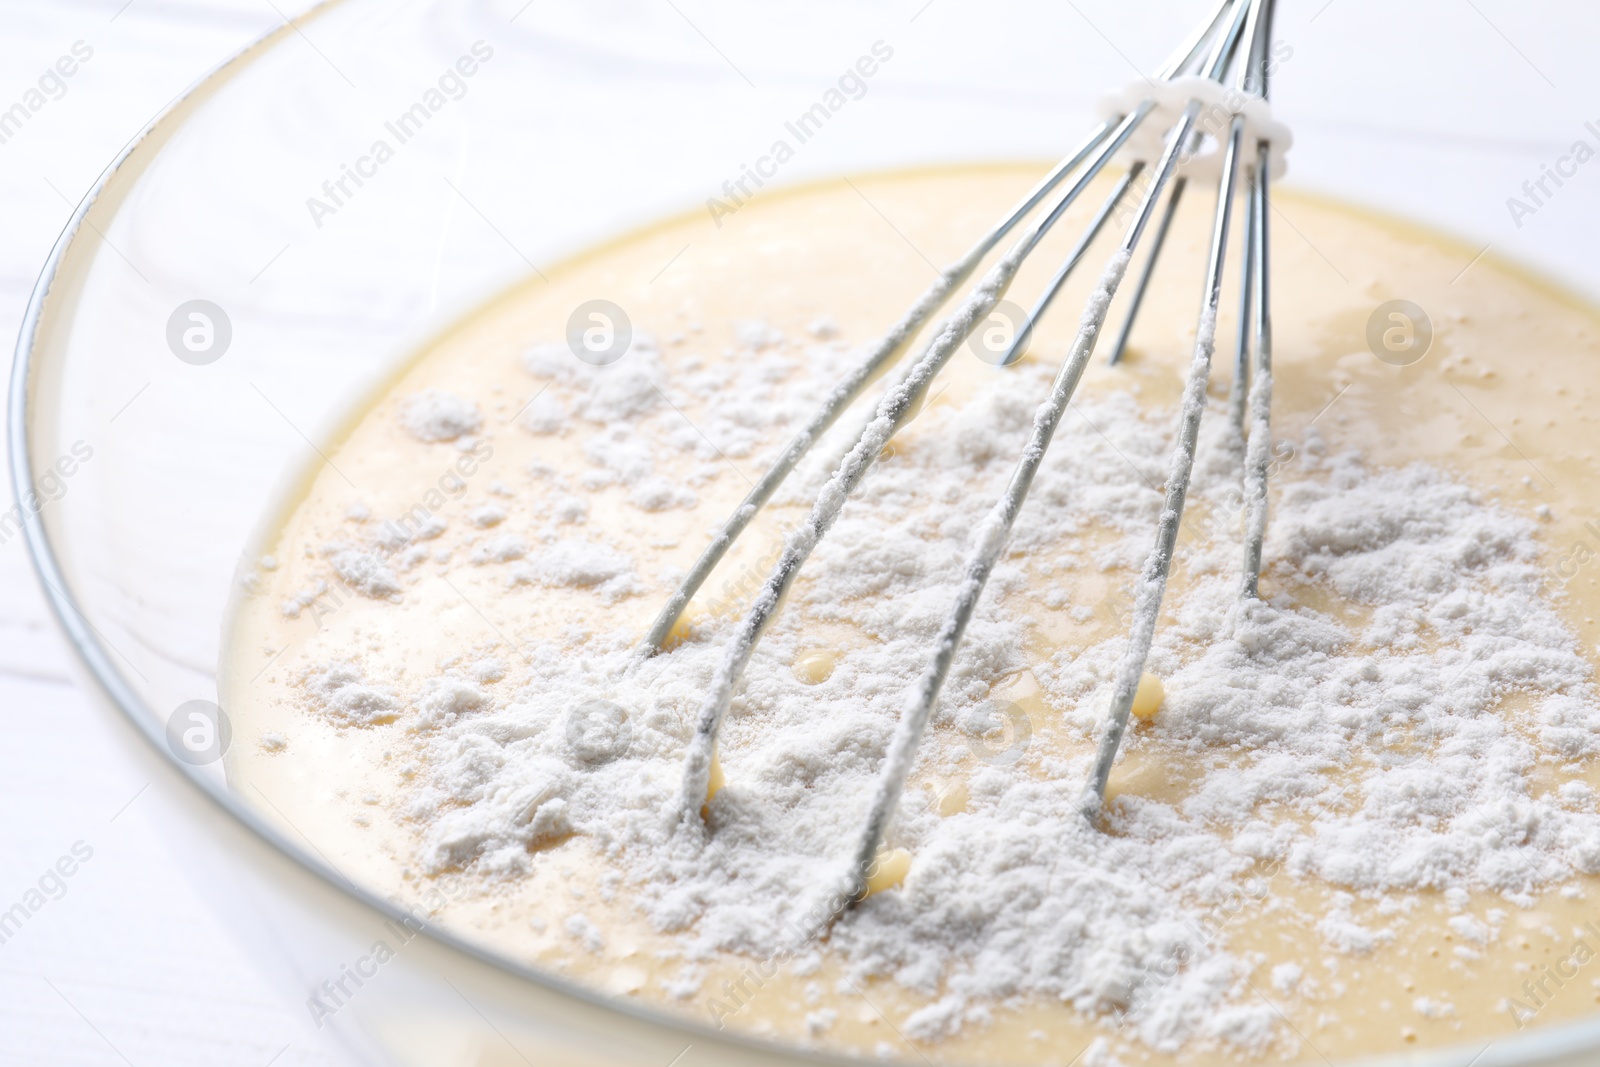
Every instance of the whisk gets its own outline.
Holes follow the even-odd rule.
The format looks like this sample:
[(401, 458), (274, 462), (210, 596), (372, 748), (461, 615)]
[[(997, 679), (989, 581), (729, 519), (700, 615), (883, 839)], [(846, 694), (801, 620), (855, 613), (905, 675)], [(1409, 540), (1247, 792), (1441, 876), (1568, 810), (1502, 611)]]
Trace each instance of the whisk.
[(1131, 632), (1114, 679), (1111, 703), (1080, 809), (1094, 823), (1100, 815), (1110, 771), (1130, 716), (1164, 594), (1189, 484), (1212, 358), (1234, 199), (1242, 171), (1246, 185), (1239, 339), (1229, 411), (1242, 464), (1245, 536), (1241, 598), (1256, 598), (1266, 520), (1272, 382), (1268, 260), (1268, 182), (1281, 173), (1289, 131), (1271, 119), (1266, 102), (1273, 0), (1221, 0), (1160, 71), (1107, 101), (1107, 116), (1074, 152), (1055, 166), (1012, 211), (941, 275), (856, 367), (843, 379), (720, 529), (660, 612), (638, 649), (640, 657), (656, 654), (674, 637), (692, 597), (777, 488), (848, 406), (902, 355), (911, 340), (1010, 232), (1055, 197), (932, 335), (921, 355), (894, 380), (815, 501), (807, 520), (787, 536), (782, 553), (726, 645), (695, 724), (674, 813), (681, 825), (695, 826), (721, 778), (716, 741), (741, 674), (805, 560), (835, 522), (853, 489), (926, 394), (933, 379), (995, 307), (1027, 257), (1116, 154), (1130, 155), (1130, 164), (1015, 333), (1001, 365), (1020, 359), (1038, 322), (1141, 175), (1148, 174), (1134, 217), (1091, 294), (1066, 358), (1034, 418), (1031, 433), (1003, 494), (978, 527), (953, 604), (918, 682), (906, 696), (846, 878), (848, 899), (861, 900), (931, 712), (980, 596), (1096, 345), (1109, 306), (1167, 185), (1172, 189), (1111, 359), (1119, 360), (1184, 185), (1196, 177), (1216, 176), (1217, 200), (1195, 345), (1186, 379), (1155, 541), (1136, 583)]

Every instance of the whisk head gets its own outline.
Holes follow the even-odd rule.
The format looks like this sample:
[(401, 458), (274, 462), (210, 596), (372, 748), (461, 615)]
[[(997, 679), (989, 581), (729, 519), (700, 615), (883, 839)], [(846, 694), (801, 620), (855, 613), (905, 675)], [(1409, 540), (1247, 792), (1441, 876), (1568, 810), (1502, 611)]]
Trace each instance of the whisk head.
[(1216, 204), (1193, 353), (1185, 378), (1176, 436), (1153, 545), (1137, 580), (1128, 644), (1114, 676), (1111, 700), (1081, 808), (1089, 819), (1099, 818), (1108, 777), (1131, 715), (1151, 710), (1151, 679), (1144, 672), (1168, 578), (1188, 489), (1212, 361), (1236, 192), (1244, 188), (1240, 313), (1229, 414), (1240, 462), (1246, 533), (1239, 594), (1256, 597), (1266, 519), (1266, 479), (1270, 459), (1271, 335), (1268, 266), (1268, 185), (1282, 173), (1289, 134), (1267, 107), (1272, 0), (1221, 0), (1159, 71), (1104, 99), (1100, 124), (961, 258), (940, 276), (836, 387), (720, 529), (660, 612), (639, 648), (640, 658), (655, 654), (679, 637), (688, 603), (751, 521), (816, 442), (878, 377), (897, 364), (912, 341), (1010, 233), (1021, 234), (933, 330), (921, 353), (895, 376), (731, 634), (698, 715), (672, 817), (680, 826), (697, 827), (723, 776), (716, 741), (743, 671), (801, 568), (880, 454), (919, 407), (940, 371), (1004, 297), (1021, 267), (1081, 194), (1120, 155), (1127, 168), (1040, 294), (998, 361), (1016, 362), (1064, 285), (1127, 201), (1138, 205), (1081, 313), (1077, 331), (1004, 491), (977, 529), (949, 611), (917, 682), (908, 690), (861, 832), (839, 883), (841, 899), (858, 900), (903, 878), (909, 857), (881, 855), (883, 840), (935, 703), (986, 583), (1002, 552), (1061, 419), (1096, 348), (1110, 306), (1147, 231), (1153, 236), (1108, 358), (1120, 361), (1178, 203), (1190, 185), (1215, 184)]

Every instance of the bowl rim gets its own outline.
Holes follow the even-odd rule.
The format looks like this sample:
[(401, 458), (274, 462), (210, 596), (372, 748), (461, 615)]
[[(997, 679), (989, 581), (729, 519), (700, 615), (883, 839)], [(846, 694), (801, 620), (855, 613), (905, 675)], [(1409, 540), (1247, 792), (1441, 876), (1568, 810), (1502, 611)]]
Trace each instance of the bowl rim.
[[(21, 505), (21, 532), (44, 598), (76, 657), (115, 708), (168, 770), (176, 773), (195, 794), (279, 855), (342, 895), (390, 922), (414, 918), (406, 910), (364, 886), (340, 876), (330, 865), (292, 840), (221, 783), (172, 757), (156, 724), (160, 718), (123, 678), (94, 626), (79, 607), (57, 558), (40, 511)], [(30, 388), (37, 343), (49, 310), (51, 292), (66, 256), (80, 237), (90, 210), (157, 134), (181, 124), (180, 111), (217, 90), (279, 44), (301, 32), (300, 27), (346, 4), (347, 0), (319, 0), (265, 32), (210, 68), (168, 102), (128, 141), (92, 183), (55, 240), (33, 286), (18, 331), (6, 405), (10, 482), (17, 502), (37, 491), (31, 464), (30, 434), (33, 396)], [(561, 996), (708, 1043), (790, 1062), (854, 1067), (863, 1060), (715, 1028), (689, 1017), (607, 995), (503, 955), (428, 921), (418, 932), (440, 947)], [(1373, 1067), (1531, 1064), (1600, 1048), (1600, 1012), (1586, 1017), (1496, 1036), (1480, 1047), (1475, 1041), (1410, 1052), (1383, 1052), (1339, 1061)], [(1567, 283), (1532, 265), (1485, 250), (1478, 257), (1582, 307), (1596, 309), (1596, 303)], [(1470, 242), (1374, 205), (1358, 204), (1309, 190), (1295, 190), (1300, 197), (1334, 203), (1403, 229), (1470, 249)]]

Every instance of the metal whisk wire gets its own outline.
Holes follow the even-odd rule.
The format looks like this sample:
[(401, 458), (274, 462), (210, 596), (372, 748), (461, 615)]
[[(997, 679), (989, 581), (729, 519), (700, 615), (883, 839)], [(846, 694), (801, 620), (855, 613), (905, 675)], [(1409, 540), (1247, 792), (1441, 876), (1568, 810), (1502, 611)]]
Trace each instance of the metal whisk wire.
[[(675, 816), (680, 825), (696, 825), (708, 795), (719, 732), (739, 678), (802, 565), (832, 526), (852, 491), (925, 395), (933, 379), (1006, 293), (1022, 264), (1074, 202), (1159, 105), (1154, 80), (1149, 95), (1125, 113), (1107, 118), (1074, 153), (1055, 167), (1015, 208), (937, 280), (830, 395), (720, 530), (662, 610), (638, 650), (641, 658), (662, 649), (694, 594), (777, 487), (851, 402), (898, 359), (910, 341), (1008, 233), (1041, 206), (1070, 175), (1076, 177), (934, 331), (921, 355), (892, 383), (819, 495), (806, 521), (787, 537), (781, 556), (726, 644), (690, 741)], [(952, 606), (917, 685), (908, 693), (845, 879), (848, 895), (860, 899), (931, 713), (968, 623), (1097, 342), (1111, 301), (1169, 180), (1173, 190), (1112, 359), (1119, 358), (1186, 178), (1173, 175), (1202, 142), (1199, 118), (1210, 94), (1196, 91), (1168, 130), (1133, 219), (1093, 292), (1048, 397), (1036, 411), (1030, 437), (1003, 494), (980, 525)], [(1096, 816), (1152, 637), (1183, 510), (1214, 343), (1236, 178), (1247, 124), (1235, 110), (1225, 132), (1217, 131), (1222, 167), (1202, 309), (1155, 546), (1140, 577), (1132, 635), (1117, 675), (1111, 710), (1082, 810)], [(1269, 144), (1261, 139), (1249, 187), (1243, 312), (1254, 310), (1255, 372), (1248, 398), (1250, 433), (1244, 473), (1247, 527), (1245, 596), (1254, 596), (1264, 525), (1271, 390), (1265, 218)], [(1222, 86), (1232, 65), (1239, 92), (1264, 98), (1271, 0), (1220, 0), (1207, 18), (1156, 75), (1163, 86), (1182, 76), (1192, 88), (1196, 75)], [(1001, 364), (1019, 359), (1037, 323), (1146, 167), (1142, 161), (1130, 165), (1037, 300), (1025, 325), (1018, 329)], [(1237, 364), (1245, 367), (1247, 342), (1241, 338)]]
[[(1190, 482), (1213, 353), (1236, 175), (1243, 141), (1244, 117), (1235, 113), (1228, 127), (1205, 288), (1194, 353), (1183, 390), (1177, 443), (1171, 457), (1156, 541), (1138, 579), (1129, 642), (1116, 672), (1110, 709), (1081, 808), (1092, 821), (1101, 813), (1111, 769), (1123, 737), (1150, 648), (1170, 571), (1179, 527)], [(1256, 417), (1246, 466), (1247, 534), (1242, 595), (1256, 597), (1265, 521), (1266, 455), (1270, 454), (1270, 317), (1266, 286), (1266, 196), (1270, 143), (1259, 142), (1249, 201), (1250, 220), (1244, 287), (1255, 305), (1259, 363), (1256, 390), (1261, 407), (1251, 406)], [(1265, 97), (1266, 33), (1270, 31), (1270, 9), (1265, 0), (1250, 0), (1246, 37), (1247, 53), (1237, 72), (1237, 88)], [(1245, 366), (1243, 337), (1252, 324), (1242, 319), (1239, 367)], [(1243, 403), (1233, 407), (1242, 422)]]
[[(1081, 318), (1078, 333), (1044, 403), (1036, 410), (1032, 431), (1005, 491), (979, 528), (953, 608), (936, 638), (932, 657), (906, 705), (889, 748), (852, 866), (858, 889), (865, 881), (912, 765), (916, 749), (980, 595), (1005, 546), (1034, 479), (1093, 352), (1110, 303), (1167, 182), (1185, 147), (1191, 144), (1201, 102), (1193, 100), (1172, 132), (1134, 219), (1108, 265)], [(1219, 201), (1218, 237), (1214, 243), (1212, 269), (1208, 273), (1208, 311), (1214, 324), (1232, 186), (1232, 156), (1225, 161)], [(1237, 43), (1247, 6), (1240, 4), (1229, 32), (1219, 36), (1206, 65), (1208, 77), (1220, 78)], [(1005, 360), (1011, 360), (1055, 294), (1066, 272), (1064, 268), (1046, 289), (1024, 328), (1019, 331)], [(1242, 137), (1242, 123), (1232, 124)]]

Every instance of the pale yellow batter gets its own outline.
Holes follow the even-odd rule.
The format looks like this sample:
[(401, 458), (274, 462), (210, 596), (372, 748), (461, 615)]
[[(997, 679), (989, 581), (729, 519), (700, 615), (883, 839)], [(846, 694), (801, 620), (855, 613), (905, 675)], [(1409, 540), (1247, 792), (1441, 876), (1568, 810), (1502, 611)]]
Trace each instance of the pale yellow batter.
[[(332, 587), (287, 618), (280, 607), (329, 575), (314, 547), (347, 535), (355, 500), (380, 517), (404, 514), (438, 487), (467, 489), (428, 507), (462, 531), (486, 505), (505, 513), (490, 535), (532, 523), (528, 496), (519, 492), (531, 462), (568, 474), (587, 505), (587, 523), (630, 545), (646, 575), (690, 563), (783, 435), (773, 434), (696, 484), (697, 505), (646, 514), (622, 504), (623, 489), (581, 490), (586, 462), (567, 438), (530, 434), (512, 423), (537, 390), (518, 360), (530, 343), (561, 343), (571, 309), (598, 296), (618, 302), (659, 344), (668, 366), (692, 353), (709, 362), (733, 358), (741, 322), (757, 318), (796, 338), (825, 315), (851, 345), (868, 342), (1037, 178), (1039, 168), (1015, 165), (861, 177), (762, 196), (716, 227), (698, 212), (594, 250), (507, 293), (425, 348), (369, 411), (359, 413), (261, 551), (274, 559), (237, 608), (221, 693), (237, 739), (226, 760), (230, 783), (349, 876), (408, 903), (426, 899), (430, 881), (415, 868), (416, 829), (400, 805), (421, 769), (415, 738), (397, 724), (342, 730), (304, 712), (292, 680), (308, 663), (359, 656), (370, 677), (415, 684), (447, 665), (498, 657), (516, 672), (518, 647), (571, 626), (625, 625), (642, 634), (668, 587), (603, 603), (591, 589), (506, 589), (501, 570), (463, 566), (408, 588), (399, 605)], [(1591, 651), (1600, 640), (1599, 537), (1584, 524), (1600, 518), (1595, 399), (1600, 320), (1595, 311), (1465, 246), (1315, 199), (1277, 192), (1273, 219), (1276, 428), (1298, 441), (1309, 423), (1362, 448), (1377, 465), (1423, 459), (1499, 492), (1503, 504), (1531, 515), (1548, 506), (1539, 545), (1568, 623)], [(1500, 940), (1469, 947), (1446, 923), (1447, 909), (1427, 896), (1410, 915), (1383, 917), (1399, 936), (1363, 955), (1324, 954), (1304, 917), (1325, 912), (1331, 887), (1268, 870), (1271, 893), (1243, 903), (1222, 930), (1235, 953), (1261, 953), (1252, 981), (1292, 1028), (1265, 1059), (1300, 1061), (1485, 1040), (1518, 1028), (1504, 1001), (1557, 962), (1570, 971), (1577, 929), (1600, 920), (1600, 883), (1585, 877), (1521, 910), (1494, 898), (1471, 903), (1513, 912)], [(733, 955), (711, 964), (701, 994), (682, 1000), (663, 993), (655, 950), (667, 944), (603, 879), (607, 868), (581, 836), (546, 845), (526, 879), (483, 889), (466, 877), (436, 918), (465, 936), (606, 990), (710, 1021), (707, 1001), (753, 963)], [(990, 1063), (1063, 1062), (1102, 1034), (1125, 1062), (1210, 1062), (1227, 1054), (1162, 1056), (1054, 1003), (996, 1010), (993, 1022), (914, 1049), (895, 1026), (922, 1001), (890, 981), (837, 993), (838, 967), (825, 957), (817, 975), (778, 974), (725, 1025), (870, 1054), (885, 1042), (901, 1059)], [(1173, 231), (1126, 364), (1110, 369), (1097, 359), (1079, 395), (1137, 384), (1147, 404), (1172, 405), (1192, 341), (1210, 211), (1194, 196)], [(1126, 570), (1080, 574), (1076, 602), (1100, 604), (1091, 617), (1027, 598), (1033, 655), (1104, 639), (1124, 628)], [(477, 399), (486, 421), (475, 450), (417, 445), (395, 418), (401, 399), (430, 387)], [(777, 523), (803, 514), (794, 506), (775, 508), (751, 530), (695, 605), (699, 614), (737, 615), (773, 557)], [(1372, 309), (1398, 297), (1423, 307), (1436, 333), (1428, 356), (1407, 368), (1379, 362), (1365, 342)], [(1111, 791), (1179, 800), (1196, 782), (1193, 760), (1142, 746), (1115, 770)], [(1020, 274), (1011, 298), (1026, 305), (1100, 200), (1091, 190)], [(1539, 1026), (1594, 1012), (1600, 1003), (1600, 962), (1549, 990)], [(1030, 358), (1060, 358), (1094, 275), (1085, 270), (1035, 335)], [(875, 638), (838, 625), (815, 626), (794, 668), (802, 678), (826, 678), (835, 652)], [(959, 404), (994, 368), (957, 358), (929, 404)], [(559, 925), (575, 898), (608, 935), (602, 953), (579, 951)], [(1027, 672), (992, 682), (1040, 723), (1054, 715)], [(1284, 961), (1317, 979), (1317, 997), (1282, 996), (1267, 978)], [(1360, 611), (1316, 586), (1276, 589), (1268, 577), (1262, 595), (1285, 593), (1337, 615)], [(1227, 394), (1233, 322), (1224, 318), (1211, 393)], [(966, 805), (964, 780), (923, 780), (946, 812)], [(807, 1031), (814, 983), (839, 1019), (820, 1036)], [(1542, 763), (1534, 791), (1553, 790), (1573, 776)], [(1088, 743), (1054, 732), (1035, 741), (1077, 755)], [(1415, 1008), (1418, 998), (1447, 998), (1455, 1010), (1432, 1018)], [(1185, 516), (1186, 539), (1216, 520), (1200, 508)], [(893, 448), (918, 447), (915, 422)], [(486, 689), (506, 694), (516, 683), (486, 678)], [(724, 751), (723, 765), (737, 778), (737, 753)], [(1372, 919), (1369, 904), (1354, 902), (1354, 919)], [(692, 475), (665, 458), (669, 479)], [(1180, 567), (1168, 600), (1185, 588)], [(1600, 767), (1580, 776), (1600, 786)]]

